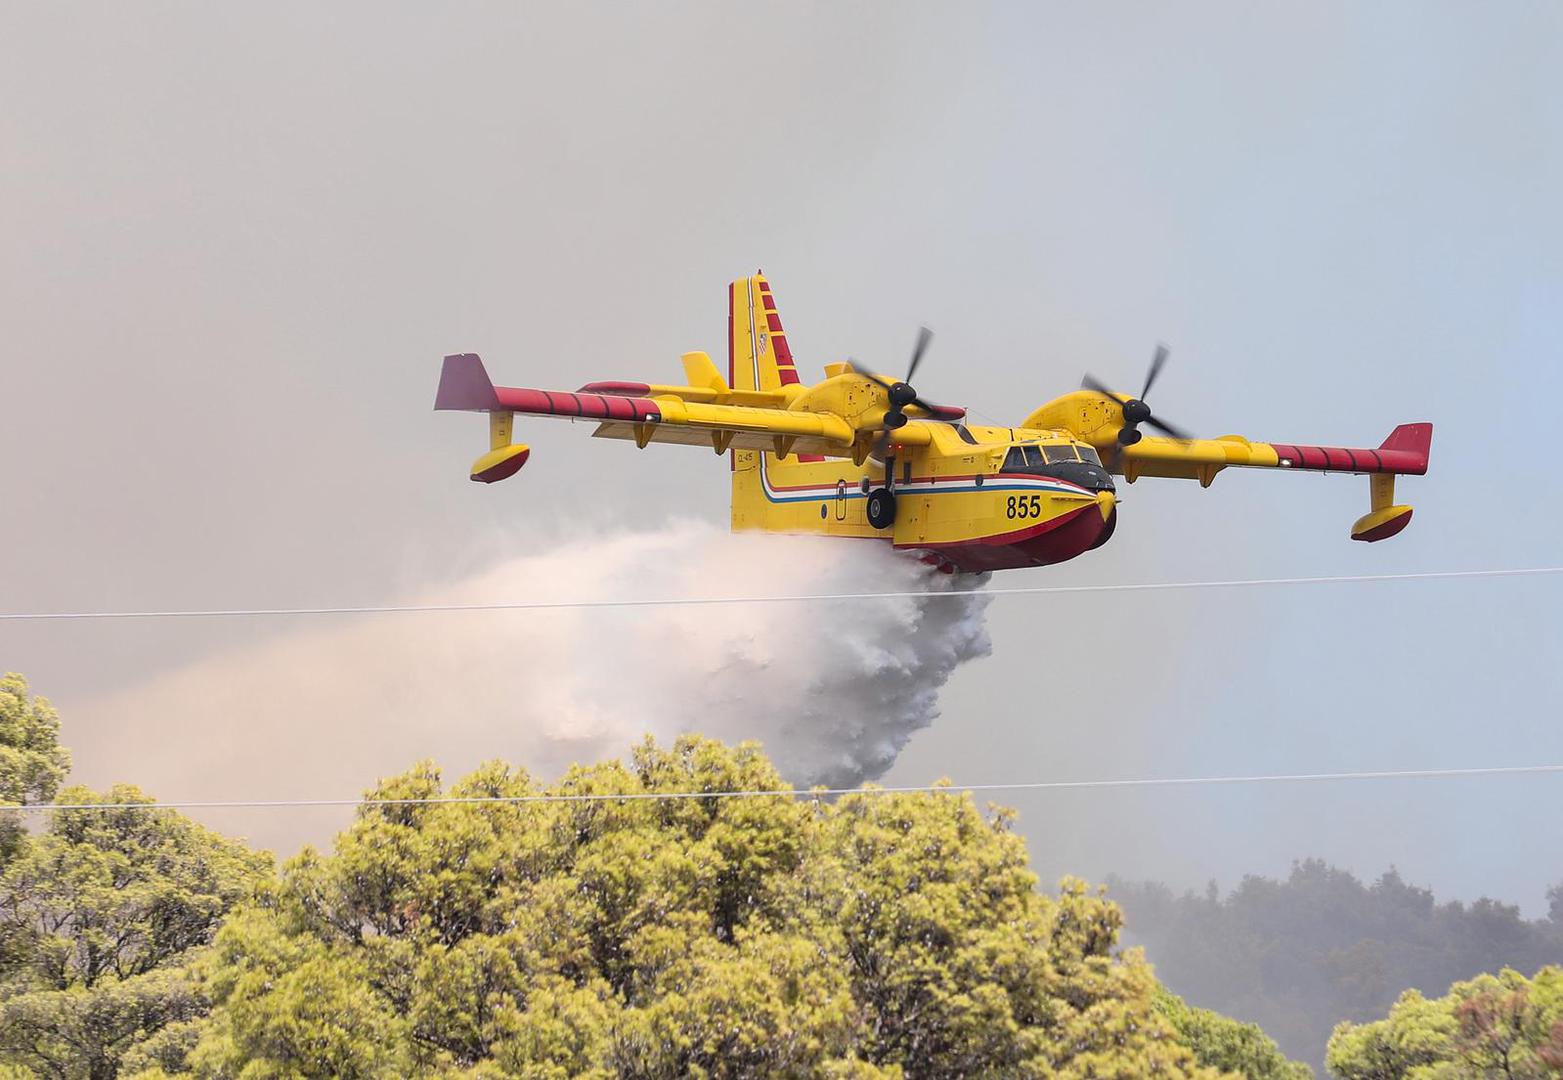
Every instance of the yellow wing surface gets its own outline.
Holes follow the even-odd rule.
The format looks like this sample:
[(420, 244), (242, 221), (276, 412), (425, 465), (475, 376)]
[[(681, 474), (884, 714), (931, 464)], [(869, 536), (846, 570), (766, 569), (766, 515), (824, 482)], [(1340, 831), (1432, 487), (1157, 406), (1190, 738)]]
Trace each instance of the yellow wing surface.
[[(882, 426), (889, 402), (885, 390), (872, 380), (845, 369), (815, 387), (768, 391), (734, 390), (727, 386), (704, 353), (685, 355), (686, 374), (706, 376), (703, 385), (675, 386), (623, 382), (593, 383), (573, 392), (494, 386), (477, 354), (460, 354), (445, 357), (435, 409), (487, 412), (491, 418), (491, 450), (472, 465), (471, 479), (489, 483), (512, 475), (527, 460), (528, 448), (510, 443), (512, 418), (516, 413), (598, 422), (594, 436), (632, 440), (642, 447), (655, 443), (707, 446), (719, 454), (735, 448), (767, 451), (783, 456), (794, 454), (863, 459)], [(893, 433), (896, 446), (925, 445), (931, 437), (922, 425), (908, 425)]]
[(1394, 504), (1394, 476), (1427, 473), (1433, 425), (1424, 422), (1399, 425), (1377, 449), (1260, 442), (1232, 434), (1213, 439), (1180, 439), (1146, 436), (1127, 446), (1119, 445), (1118, 434), (1124, 427), (1124, 402), (1100, 393), (1083, 391), (1065, 395), (1035, 411), (1025, 422), (1027, 428), (1062, 428), (1098, 448), (1105, 465), (1132, 483), (1142, 476), (1194, 479), (1207, 488), (1224, 467), (1248, 467), (1366, 474), (1370, 476), (1371, 511), (1353, 525), (1352, 538), (1371, 542), (1395, 535), (1410, 522), (1412, 507)]

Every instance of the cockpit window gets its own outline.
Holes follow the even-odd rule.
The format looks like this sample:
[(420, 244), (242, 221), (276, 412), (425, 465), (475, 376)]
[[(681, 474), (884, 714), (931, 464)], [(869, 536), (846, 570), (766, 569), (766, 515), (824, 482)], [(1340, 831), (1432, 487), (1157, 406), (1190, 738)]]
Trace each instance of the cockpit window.
[(1043, 447), (1048, 463), (1065, 462), (1073, 462), (1078, 461), (1073, 444), (1054, 444)]
[(1038, 467), (1046, 463), (1039, 448), (1034, 445), (1030, 445), (1020, 448), (1023, 450), (1027, 464), (1032, 467)]
[(1007, 472), (1020, 472), (1026, 470), (1027, 464), (1022, 448), (1016, 447), (1011, 449), (1007, 452), (1002, 469)]
[(1097, 452), (1093, 447), (1087, 446), (1078, 446), (1078, 450), (1082, 460), (1094, 465), (1101, 466), (1102, 462)]

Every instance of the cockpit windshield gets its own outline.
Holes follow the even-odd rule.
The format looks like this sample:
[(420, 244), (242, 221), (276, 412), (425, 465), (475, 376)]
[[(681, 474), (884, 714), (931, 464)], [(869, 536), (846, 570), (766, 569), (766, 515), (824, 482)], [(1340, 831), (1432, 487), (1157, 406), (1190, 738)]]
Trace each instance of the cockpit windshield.
[(1087, 445), (1066, 442), (1062, 443), (1032, 443), (1010, 447), (1005, 455), (1001, 471), (1057, 478), (1093, 491), (1113, 491), (1113, 483), (1095, 450)]
[(1079, 457), (1072, 443), (1038, 445), (1030, 444), (1011, 448), (1007, 453), (1004, 464), (1004, 470), (1013, 472), (1038, 471), (1049, 465), (1060, 463), (1075, 463), (1082, 460), (1099, 465), (1100, 461), (1089, 447), (1081, 448)]

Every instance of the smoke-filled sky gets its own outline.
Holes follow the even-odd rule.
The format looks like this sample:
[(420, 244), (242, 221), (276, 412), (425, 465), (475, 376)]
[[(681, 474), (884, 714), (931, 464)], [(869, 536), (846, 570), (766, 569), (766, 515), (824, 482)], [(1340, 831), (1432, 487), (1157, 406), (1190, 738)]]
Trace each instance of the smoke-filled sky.
[[(429, 412), (440, 355), (477, 350), (503, 381), (571, 388), (591, 378), (674, 379), (681, 350), (724, 350), (726, 281), (763, 266), (805, 369), (850, 355), (894, 372), (923, 321), (938, 332), (919, 389), (1012, 421), (1091, 372), (1134, 387), (1158, 339), (1174, 348), (1156, 410), (1199, 433), (1373, 446), (1400, 421), (1435, 422), (1431, 475), (1401, 482), (1417, 520), (1395, 541), (1368, 547), (1346, 537), (1368, 500), (1362, 478), (1225, 472), (1212, 487), (1148, 480), (1127, 491), (1112, 544), (1067, 566), (1001, 575), (1004, 585), (1374, 573), (1559, 563), (1562, 485), (1548, 451), (1563, 390), (1563, 11), (1551, 4), (848, 5), (178, 4), (0, 5), (0, 606), (4, 611), (357, 604), (464, 589), (513, 561), (726, 518), (727, 470), (712, 455), (672, 448), (643, 454), (562, 424), (524, 424), (534, 457), (517, 479), (486, 488), (464, 478), (485, 437), (480, 419)], [(1529, 579), (1216, 592), (993, 599), (986, 614), (993, 655), (955, 668), (933, 725), (915, 735), (886, 780), (906, 783), (1524, 764), (1563, 761), (1563, 581)], [(1372, 875), (1389, 864), (1449, 895), (1495, 894), (1538, 910), (1544, 885), (1563, 877), (1563, 788), (1543, 778), (1015, 796), (1040, 871), (1230, 881), (1314, 853)], [(82, 781), (143, 780), (165, 799), (212, 789), (235, 745), (268, 748), (215, 784), (239, 798), (273, 793), (279, 744), (336, 796), (372, 782), (385, 733), (343, 724), (297, 656), (328, 627), (236, 622), (0, 624), (0, 666), (23, 671), (62, 708)], [(235, 670), (241, 657), (259, 705), (194, 713), (166, 687)], [(400, 623), (461, 678), (446, 620)], [(648, 589), (687, 572), (651, 561), (641, 571)], [(528, 744), (496, 731), (493, 754), (520, 754)]]

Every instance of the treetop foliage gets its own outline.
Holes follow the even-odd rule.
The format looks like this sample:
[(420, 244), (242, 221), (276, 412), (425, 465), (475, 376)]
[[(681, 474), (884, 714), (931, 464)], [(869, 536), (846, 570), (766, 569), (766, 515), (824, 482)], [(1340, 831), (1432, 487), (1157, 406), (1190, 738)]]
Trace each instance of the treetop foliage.
[(1197, 1063), (1254, 1080), (1312, 1080), (1313, 1071), (1305, 1064), (1287, 1059), (1274, 1041), (1256, 1024), (1241, 1022), (1209, 1010), (1191, 1006), (1163, 987), (1157, 991), (1156, 1007), (1194, 1051)]
[[(56, 1077), (113, 1077), (127, 1048), (172, 1023), (190, 1021), (208, 1011), (211, 1002), (181, 968), (197, 950), (210, 944), (219, 924), (235, 904), (249, 897), (271, 868), (270, 856), (221, 837), (172, 811), (57, 811), (42, 834), (24, 839), (0, 875), (0, 1061)], [(79, 787), (61, 793), (66, 802), (152, 803), (134, 787), (120, 785), (100, 795)]]
[(1512, 1080), (1552, 1080), (1563, 1075), (1563, 968), (1548, 966), (1531, 979), (1511, 969), (1453, 985), (1446, 996), (1430, 1000), (1414, 989), (1402, 994), (1384, 1019), (1366, 1024), (1340, 1023), (1329, 1042), (1327, 1060), (1330, 1070), (1342, 1080), (1480, 1080), (1489, 1076)]
[[(904, 1076), (1211, 1077), (1155, 1004), (1155, 980), (1138, 952), (1116, 954), (1119, 910), (1077, 881), (1066, 881), (1056, 900), (1041, 893), (1003, 813), (986, 818), (967, 795), (860, 795), (831, 802), (778, 798), (365, 806), (329, 856), (307, 849), (222, 929), (197, 978), (215, 1009), (146, 1075), (290, 1077), (573, 1077)], [(686, 737), (667, 750), (645, 742), (629, 760), (575, 769), (549, 790), (563, 794), (786, 789), (757, 748)], [(544, 791), (524, 773), (494, 762), (449, 789), (450, 795), (527, 795)], [(378, 786), (372, 798), (442, 794), (438, 771), (427, 764)]]
[[(58, 744), (59, 720), (57, 713), (47, 699), (31, 695), (26, 678), (11, 671), (0, 676), (0, 803), (20, 804), (48, 802), (53, 799), (70, 767), (70, 754)], [(17, 848), (22, 833), (21, 824), (13, 813), (0, 818), (0, 868)]]

